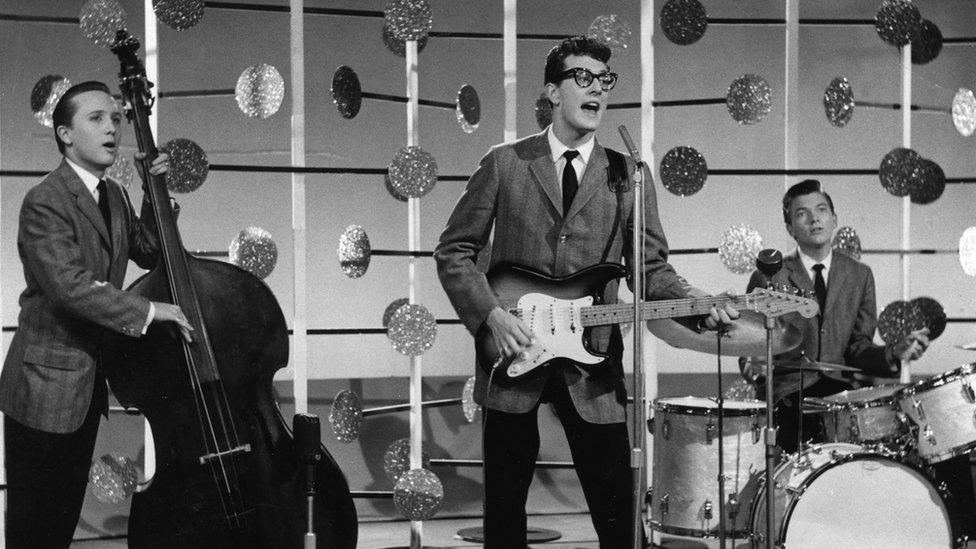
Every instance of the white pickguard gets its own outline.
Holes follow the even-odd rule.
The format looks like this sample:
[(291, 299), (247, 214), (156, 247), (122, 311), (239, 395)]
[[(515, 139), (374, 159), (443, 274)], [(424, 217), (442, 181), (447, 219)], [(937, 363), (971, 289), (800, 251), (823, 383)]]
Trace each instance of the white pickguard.
[(554, 358), (566, 358), (582, 364), (596, 364), (604, 360), (604, 357), (593, 355), (584, 348), (583, 331), (580, 315), (580, 309), (593, 305), (593, 298), (589, 296), (573, 300), (564, 300), (538, 293), (527, 293), (518, 300), (518, 308), (521, 312), (521, 319), (532, 330), (536, 341), (525, 350), (525, 358), (516, 358), (507, 368), (508, 375), (513, 378), (523, 375)]

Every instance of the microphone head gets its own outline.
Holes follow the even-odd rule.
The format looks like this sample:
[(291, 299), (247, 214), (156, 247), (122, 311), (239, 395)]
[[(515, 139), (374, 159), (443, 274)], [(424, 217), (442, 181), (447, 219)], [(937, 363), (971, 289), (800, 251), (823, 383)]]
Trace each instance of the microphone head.
[(758, 270), (768, 277), (772, 277), (782, 268), (783, 260), (782, 253), (776, 249), (763, 249), (758, 254), (756, 260), (756, 266)]
[(299, 413), (294, 416), (293, 421), (293, 434), (295, 442), (295, 447), (300, 460), (307, 463), (319, 461), (322, 457), (320, 448), (321, 442), (321, 430), (319, 418), (315, 415), (311, 414)]

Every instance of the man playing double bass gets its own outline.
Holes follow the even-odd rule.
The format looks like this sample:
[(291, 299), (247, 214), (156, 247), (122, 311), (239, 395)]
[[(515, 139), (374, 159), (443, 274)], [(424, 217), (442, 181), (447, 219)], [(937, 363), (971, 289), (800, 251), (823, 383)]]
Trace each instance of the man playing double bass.
[[(140, 338), (151, 323), (172, 322), (189, 342), (192, 329), (179, 306), (150, 301), (121, 289), (129, 258), (145, 269), (157, 262), (158, 250), (149, 199), (143, 200), (143, 219), (136, 216), (124, 187), (104, 175), (116, 159), (121, 138), (122, 113), (105, 83), (90, 81), (70, 87), (59, 100), (52, 114), (55, 139), (63, 158), (59, 166), (26, 194), (19, 216), (18, 247), (27, 288), (21, 293), (18, 325), (0, 374), (0, 409), (4, 414), (5, 463), (7, 479), (5, 542), (8, 548), (69, 547), (79, 518), (101, 414), (107, 412), (107, 388), (103, 372), (99, 371), (100, 354), (109, 331)], [(168, 156), (162, 153), (151, 162), (150, 174), (157, 175), (168, 171)]]

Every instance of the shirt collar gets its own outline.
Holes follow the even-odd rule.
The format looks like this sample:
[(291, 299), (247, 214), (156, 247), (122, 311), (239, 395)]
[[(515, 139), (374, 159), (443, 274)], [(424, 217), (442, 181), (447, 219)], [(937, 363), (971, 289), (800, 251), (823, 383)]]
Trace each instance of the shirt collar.
[[(547, 138), (550, 146), (553, 163), (558, 162), (566, 151), (570, 149), (555, 136), (550, 125), (547, 129)], [(574, 150), (578, 151), (580, 154), (579, 158), (581, 159), (584, 165), (588, 164), (592, 152), (594, 148), (595, 142), (594, 136), (591, 134), (588, 140)]]
[(813, 266), (818, 263), (823, 264), (824, 266), (823, 276), (826, 278), (830, 269), (832, 258), (832, 249), (823, 260), (819, 261), (814, 260), (813, 258), (807, 255), (798, 247), (797, 250), (798, 255), (805, 269), (811, 276), (811, 281), (814, 276)]
[(66, 157), (64, 158), (69, 165), (78, 175), (88, 190), (90, 194), (95, 195), (97, 185), (100, 180), (97, 176), (88, 171)]

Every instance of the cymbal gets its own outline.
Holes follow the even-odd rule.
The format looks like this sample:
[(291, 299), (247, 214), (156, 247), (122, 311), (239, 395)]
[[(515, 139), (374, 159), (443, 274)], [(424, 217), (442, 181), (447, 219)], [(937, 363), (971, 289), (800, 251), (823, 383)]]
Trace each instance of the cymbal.
[(774, 361), (774, 369), (788, 371), (808, 371), (831, 372), (856, 372), (861, 370), (844, 365), (824, 362), (820, 362), (803, 359), (801, 360), (790, 360)]
[[(760, 356), (766, 354), (766, 332), (763, 315), (752, 310), (741, 310), (739, 318), (727, 326), (727, 335), (721, 338), (721, 354), (727, 356)], [(699, 333), (671, 319), (660, 319), (647, 321), (649, 331), (670, 345), (679, 348), (683, 348), (712, 354), (716, 354), (718, 350), (716, 332), (710, 331)], [(772, 333), (773, 353), (778, 354), (791, 350), (800, 345), (802, 336), (797, 327), (777, 321)]]

